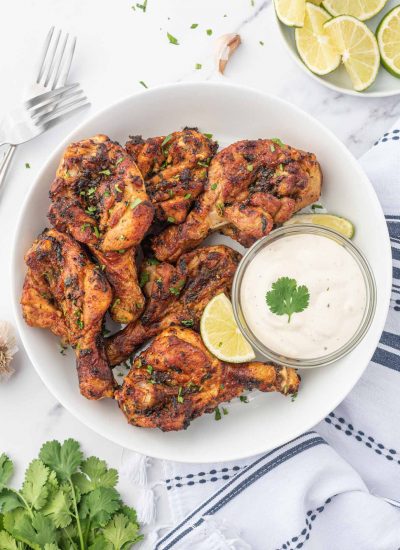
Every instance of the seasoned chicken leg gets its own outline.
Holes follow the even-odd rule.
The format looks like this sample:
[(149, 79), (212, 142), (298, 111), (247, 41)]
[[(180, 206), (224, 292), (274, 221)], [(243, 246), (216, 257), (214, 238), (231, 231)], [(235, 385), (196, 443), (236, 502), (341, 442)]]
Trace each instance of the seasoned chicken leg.
[(137, 321), (129, 324), (121, 331), (106, 340), (106, 351), (111, 365), (117, 365), (129, 357), (138, 346), (172, 325), (178, 325), (198, 329), (201, 316), (208, 302), (216, 295), (222, 293), (229, 295), (234, 274), (241, 257), (237, 252), (230, 248), (222, 245), (199, 248), (182, 256), (177, 263), (176, 267), (166, 263), (155, 265), (151, 262), (147, 262), (141, 277), (145, 283), (145, 292), (148, 298), (146, 308), (142, 317)]
[(99, 399), (105, 397), (113, 397), (115, 386), (114, 379), (106, 358), (102, 334), (103, 318), (110, 304), (112, 296), (111, 289), (102, 271), (90, 261), (81, 247), (71, 237), (52, 229), (43, 232), (32, 245), (25, 257), (28, 270), (24, 285), (21, 301), (24, 318), (29, 325), (44, 328), (48, 328), (63, 339), (64, 343), (68, 343), (75, 349), (80, 389), (83, 396), (89, 399)]
[(207, 180), (208, 166), (219, 145), (194, 128), (184, 128), (184, 130), (175, 132), (166, 136), (156, 137), (143, 140), (141, 136), (131, 136), (125, 147), (136, 163), (144, 178), (147, 192), (156, 210), (156, 221), (167, 221), (174, 224), (182, 223), (185, 219), (193, 202), (202, 191)]
[(282, 223), (291, 217), (293, 213), (316, 201), (320, 196), (322, 180), (321, 170), (315, 155), (298, 150), (286, 145), (280, 144), (273, 140), (260, 139), (239, 141), (225, 148), (216, 155), (210, 165), (206, 189), (196, 202), (185, 222), (178, 226), (169, 227), (153, 239), (153, 249), (156, 257), (162, 261), (176, 261), (182, 253), (195, 247), (212, 231), (219, 230), (247, 247), (251, 245), (259, 238), (268, 234), (275, 224)]
[(54, 227), (60, 231), (69, 233), (78, 241), (87, 245), (98, 261), (112, 285), (114, 293), (114, 299), (111, 314), (114, 320), (123, 323), (127, 323), (139, 317), (144, 305), (144, 298), (137, 283), (134, 248), (141, 242), (153, 219), (154, 209), (148, 198), (140, 172), (135, 164), (123, 148), (103, 135), (97, 135), (92, 138), (73, 143), (66, 149), (59, 166), (56, 178), (51, 187), (50, 196), (52, 202), (49, 212), (49, 219)]
[(285, 395), (297, 392), (300, 380), (294, 369), (256, 362), (237, 365), (222, 362), (213, 356), (205, 347), (199, 334), (189, 329), (178, 327), (172, 327), (159, 334), (148, 348), (136, 358), (130, 371), (124, 381), (121, 389), (117, 391), (115, 396), (121, 409), (130, 424), (142, 427), (157, 428), (166, 431), (186, 429), (193, 419), (207, 412), (212, 412), (219, 404), (242, 394), (244, 390), (258, 389), (263, 392), (277, 391)]

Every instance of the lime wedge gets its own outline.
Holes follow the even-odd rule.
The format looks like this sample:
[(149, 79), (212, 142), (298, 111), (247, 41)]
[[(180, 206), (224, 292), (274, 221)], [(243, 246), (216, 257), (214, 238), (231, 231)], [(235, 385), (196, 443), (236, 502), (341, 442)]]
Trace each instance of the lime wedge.
[(204, 311), (201, 319), (200, 328), (202, 338), (205, 345), (211, 353), (221, 360), (233, 363), (240, 363), (253, 360), (255, 356), (253, 349), (243, 336), (235, 321), (232, 305), (229, 299), (223, 294), (219, 294), (212, 299), (207, 305)]
[(288, 26), (295, 27), (302, 27), (304, 23), (305, 13), (305, 0), (274, 0), (275, 9), (278, 17), (281, 22)]
[(362, 21), (368, 20), (380, 12), (386, 4), (387, 0), (323, 0), (322, 4), (327, 11), (333, 16), (346, 15), (353, 16)]
[(334, 45), (330, 36), (325, 30), (324, 25), (332, 17), (323, 9), (307, 1), (305, 14), (304, 27), (295, 29), (295, 38), (298, 51), (301, 58), (307, 67), (314, 73), (318, 75), (324, 75), (330, 73), (338, 67), (341, 61), (341, 57)]
[(335, 230), (344, 236), (350, 239), (354, 236), (355, 230), (354, 225), (347, 219), (335, 215), (327, 214), (299, 214), (294, 216), (283, 224), (285, 226), (303, 224), (313, 224), (323, 226)]
[(369, 28), (363, 23), (357, 19), (351, 16), (343, 15), (332, 19), (324, 24), (324, 28), (331, 38), (341, 56), (346, 69), (352, 81), (354, 90), (358, 91), (362, 91), (372, 85), (376, 78), (380, 64), (380, 59), (379, 50), (376, 38)]
[(387, 70), (393, 75), (400, 78), (400, 6), (397, 6), (386, 14), (379, 25), (376, 32), (382, 63)]

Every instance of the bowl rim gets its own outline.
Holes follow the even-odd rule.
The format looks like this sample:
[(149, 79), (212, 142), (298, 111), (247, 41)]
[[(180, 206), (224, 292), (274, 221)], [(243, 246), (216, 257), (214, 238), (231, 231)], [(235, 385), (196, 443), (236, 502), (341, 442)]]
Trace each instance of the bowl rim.
[[(269, 360), (288, 367), (308, 369), (327, 366), (341, 359), (357, 347), (367, 333), (375, 315), (377, 296), (376, 283), (372, 268), (361, 249), (350, 240), (337, 231), (321, 225), (309, 223), (299, 223), (280, 227), (273, 230), (266, 236), (255, 242), (246, 252), (242, 258), (236, 271), (232, 286), (232, 303), (235, 320), (241, 332), (251, 346)], [(289, 236), (307, 234), (322, 236), (333, 240), (343, 247), (355, 260), (362, 274), (366, 291), (366, 298), (365, 307), (362, 318), (356, 330), (349, 340), (336, 350), (326, 355), (306, 359), (289, 357), (279, 354), (259, 340), (247, 323), (241, 303), (241, 286), (246, 270), (259, 252), (278, 240)]]
[[(333, 91), (359, 98), (379, 98), (392, 97), (400, 94), (400, 80), (398, 90), (376, 91), (368, 91), (369, 87), (365, 91), (358, 92), (349, 88), (345, 88), (334, 84), (326, 80), (320, 75), (315, 74), (305, 65), (300, 56), (293, 49), (286, 38), (284, 31), (285, 28), (294, 30), (296, 29), (286, 26), (279, 19), (274, 9), (274, 18), (276, 22), (282, 42), (285, 44), (285, 47), (292, 59), (301, 70), (316, 82), (332, 90)], [(383, 66), (380, 66), (380, 70), (385, 70)]]
[[(369, 192), (376, 198), (376, 206), (384, 217), (381, 204), (368, 177), (352, 154), (332, 131), (309, 113), (296, 105), (275, 95), (246, 85), (210, 81), (196, 82), (195, 80), (175, 83), (169, 83), (126, 95), (88, 116), (71, 131), (52, 149), (38, 173), (22, 204), (17, 220), (12, 248), (10, 267), (13, 311), (19, 335), (28, 357), (42, 381), (52, 395), (77, 419), (96, 433), (118, 445), (156, 458), (188, 463), (199, 463), (199, 457), (187, 456), (182, 458), (180, 453), (165, 454), (157, 449), (145, 450), (134, 445), (134, 436), (131, 446), (116, 433), (112, 434), (97, 422), (83, 414), (65, 396), (61, 390), (38, 364), (27, 343), (24, 332), (27, 328), (21, 316), (19, 298), (21, 289), (14, 275), (20, 270), (21, 258), (18, 243), (26, 212), (30, 202), (51, 161), (55, 162), (66, 146), (80, 134), (86, 126), (107, 113), (143, 94), (156, 95), (164, 90), (172, 91), (178, 87), (186, 88), (189, 94), (200, 87), (209, 88), (231, 89), (242, 94), (250, 93), (258, 96), (265, 101), (272, 101), (312, 121), (313, 125), (334, 142), (338, 149), (348, 161), (352, 163), (354, 170), (360, 174), (360, 178), (369, 182)], [(277, 442), (272, 445), (265, 441), (249, 452), (243, 448), (221, 458), (208, 460), (203, 458), (202, 462), (218, 462), (244, 459), (286, 443), (310, 429), (341, 402), (353, 388), (367, 367), (375, 349), (374, 345), (363, 368), (355, 379), (346, 387), (346, 391), (339, 394), (331, 401), (322, 414), (302, 426), (301, 430), (292, 430), (289, 436), (283, 437)], [(382, 306), (379, 335), (383, 329), (390, 301), (392, 278), (390, 243), (387, 226), (385, 223), (385, 246), (390, 264), (381, 298)]]

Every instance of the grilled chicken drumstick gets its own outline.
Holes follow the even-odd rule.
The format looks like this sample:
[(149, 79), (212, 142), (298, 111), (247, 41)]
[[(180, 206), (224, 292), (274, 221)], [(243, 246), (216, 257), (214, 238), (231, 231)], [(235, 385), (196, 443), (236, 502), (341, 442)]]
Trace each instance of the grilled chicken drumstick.
[(144, 178), (147, 192), (156, 210), (155, 218), (159, 221), (167, 221), (174, 224), (182, 223), (185, 219), (194, 200), (203, 190), (207, 180), (208, 166), (218, 147), (218, 144), (194, 128), (184, 128), (184, 130), (175, 132), (167, 136), (156, 137), (143, 140), (141, 136), (133, 136), (125, 145), (126, 150), (133, 158), (140, 170)]
[(70, 237), (52, 229), (43, 232), (32, 245), (24, 258), (29, 269), (25, 279), (21, 301), (24, 318), (28, 325), (49, 329), (62, 338), (63, 343), (68, 343), (75, 349), (80, 389), (83, 396), (89, 399), (99, 399), (105, 397), (113, 397), (115, 386), (114, 379), (105, 354), (102, 333), (103, 318), (111, 302), (112, 296), (111, 288), (101, 270), (91, 262), (79, 244)]
[(156, 265), (151, 261), (145, 262), (142, 278), (145, 283), (145, 292), (148, 298), (146, 308), (141, 318), (137, 321), (129, 324), (121, 331), (106, 340), (106, 351), (111, 365), (117, 365), (126, 359), (142, 344), (173, 324), (198, 329), (199, 324), (202, 313), (208, 302), (216, 295), (224, 292), (229, 295), (234, 274), (241, 257), (237, 252), (230, 248), (222, 245), (199, 248), (182, 256), (177, 263), (176, 267), (167, 263), (163, 263)]
[(137, 281), (135, 258), (135, 247), (140, 244), (153, 219), (154, 209), (146, 193), (142, 177), (134, 162), (122, 147), (103, 135), (97, 135), (91, 138), (69, 145), (62, 158), (50, 191), (51, 205), (48, 218), (57, 230), (71, 234), (76, 240), (87, 245), (103, 269), (113, 288), (114, 298), (111, 309), (112, 318), (118, 322), (127, 323), (138, 318), (143, 311), (144, 299)]
[(295, 212), (316, 201), (320, 196), (322, 180), (322, 174), (315, 155), (298, 150), (272, 140), (260, 139), (239, 141), (225, 148), (216, 155), (211, 162), (205, 191), (199, 198), (183, 224), (169, 227), (153, 239), (153, 249), (156, 257), (161, 261), (176, 261), (183, 252), (194, 249), (212, 231), (219, 230), (247, 247), (270, 232), (274, 225), (288, 220)]
[(115, 396), (129, 423), (140, 427), (157, 428), (166, 431), (186, 429), (192, 420), (204, 413), (211, 412), (220, 404), (242, 394), (244, 390), (258, 389), (263, 392), (278, 391), (285, 395), (297, 392), (300, 380), (294, 369), (254, 362), (237, 365), (222, 362), (213, 356), (205, 347), (199, 334), (190, 329), (179, 327), (171, 327), (157, 336), (150, 346), (136, 358), (129, 373)]

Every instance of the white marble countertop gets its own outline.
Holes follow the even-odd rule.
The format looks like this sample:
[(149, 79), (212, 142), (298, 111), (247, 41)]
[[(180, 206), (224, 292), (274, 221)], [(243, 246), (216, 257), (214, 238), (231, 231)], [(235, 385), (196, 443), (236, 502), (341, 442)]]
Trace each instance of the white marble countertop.
[[(201, 0), (149, 0), (146, 13), (131, 7), (134, 0), (67, 0), (3, 0), (0, 40), (2, 85), (0, 92), (0, 110), (4, 111), (21, 97), (22, 91), (31, 76), (33, 64), (39, 55), (43, 39), (52, 23), (78, 36), (78, 44), (70, 79), (81, 83), (92, 102), (91, 108), (32, 142), (19, 147), (0, 202), (0, 240), (1, 260), (0, 281), (0, 318), (13, 322), (10, 292), (11, 285), (10, 260), (15, 224), (24, 195), (50, 152), (65, 135), (81, 120), (118, 99), (142, 88), (139, 81), (144, 81), (150, 87), (164, 83), (188, 80), (224, 79), (228, 82), (240, 83), (278, 95), (312, 114), (328, 127), (347, 145), (354, 155), (359, 156), (400, 116), (398, 97), (387, 99), (370, 99), (347, 96), (332, 92), (307, 77), (291, 60), (278, 34), (270, 0)], [(9, 453), (17, 463), (20, 476), (27, 464), (37, 453), (42, 443), (48, 439), (74, 437), (82, 443), (85, 451), (104, 457), (112, 464), (118, 465), (122, 449), (90, 431), (59, 405), (40, 380), (21, 348), (14, 361), (16, 373), (9, 382), (0, 385), (0, 450)], [(228, 65), (225, 78), (217, 75), (214, 68), (213, 49), (216, 36), (233, 31), (240, 32), (243, 43)], [(179, 39), (179, 46), (168, 44), (167, 31)], [(202, 70), (195, 70), (195, 63), (202, 63)], [(197, 29), (190, 29), (191, 23), (198, 23)], [(212, 29), (212, 35), (208, 36), (205, 29)]]

